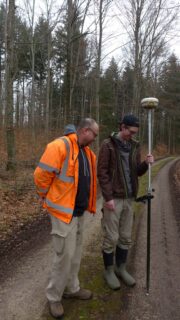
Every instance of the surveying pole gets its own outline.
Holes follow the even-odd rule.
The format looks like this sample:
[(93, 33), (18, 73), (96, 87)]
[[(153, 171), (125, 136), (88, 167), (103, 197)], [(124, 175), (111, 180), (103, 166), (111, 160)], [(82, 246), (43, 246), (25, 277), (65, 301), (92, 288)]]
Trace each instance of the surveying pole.
[[(153, 197), (152, 192), (155, 190), (152, 190), (151, 181), (151, 165), (149, 162), (148, 167), (148, 183), (147, 194), (143, 196), (136, 199), (137, 202), (141, 201), (142, 202), (147, 202), (147, 250), (146, 271), (146, 286), (147, 294), (149, 294), (150, 276), (150, 254), (151, 234), (151, 201), (154, 196)], [(152, 155), (151, 154), (152, 150), (152, 111), (157, 107), (159, 102), (157, 98), (152, 97), (148, 97), (150, 98), (145, 98), (141, 100), (141, 105), (148, 113), (148, 154)]]

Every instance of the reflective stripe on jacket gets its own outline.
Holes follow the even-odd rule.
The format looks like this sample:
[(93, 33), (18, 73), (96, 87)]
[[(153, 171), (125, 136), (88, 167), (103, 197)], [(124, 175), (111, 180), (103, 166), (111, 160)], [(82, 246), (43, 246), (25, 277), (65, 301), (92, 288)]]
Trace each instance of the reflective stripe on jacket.
[[(70, 223), (73, 213), (78, 186), (79, 166), (78, 158), (79, 148), (77, 142), (77, 135), (74, 133), (55, 140), (47, 145), (46, 149), (40, 160), (39, 164), (34, 173), (34, 178), (38, 193), (44, 200), (44, 207), (53, 215), (66, 223)], [(90, 193), (89, 202), (87, 210), (94, 214), (96, 210), (96, 157), (89, 147), (84, 147), (89, 163), (91, 178)]]

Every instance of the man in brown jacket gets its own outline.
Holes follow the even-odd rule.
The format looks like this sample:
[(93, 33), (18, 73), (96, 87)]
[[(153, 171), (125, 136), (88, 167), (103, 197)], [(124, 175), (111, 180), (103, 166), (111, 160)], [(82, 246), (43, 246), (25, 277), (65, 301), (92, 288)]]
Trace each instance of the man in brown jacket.
[[(128, 252), (132, 242), (131, 237), (133, 221), (133, 214), (132, 204), (137, 195), (138, 189), (138, 176), (142, 175), (147, 171), (149, 163), (153, 163), (154, 160), (152, 155), (147, 155), (145, 160), (141, 163), (140, 147), (139, 143), (132, 138), (139, 131), (139, 121), (137, 117), (131, 114), (127, 114), (121, 121), (118, 133), (114, 133), (102, 143), (99, 154), (97, 171), (99, 182), (104, 200), (103, 207), (102, 227), (103, 231), (103, 245), (102, 245), (104, 265), (105, 266), (104, 277), (109, 287), (115, 290), (120, 288), (120, 278), (129, 286), (135, 286), (135, 279), (126, 271), (126, 263)], [(114, 250), (115, 252), (115, 267), (114, 264)]]

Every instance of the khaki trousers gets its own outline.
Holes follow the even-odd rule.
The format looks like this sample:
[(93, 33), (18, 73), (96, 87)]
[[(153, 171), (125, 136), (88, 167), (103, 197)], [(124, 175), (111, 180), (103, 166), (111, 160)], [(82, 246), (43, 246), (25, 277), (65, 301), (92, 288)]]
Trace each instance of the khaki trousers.
[(80, 267), (81, 258), (82, 252), (83, 234), (84, 216), (78, 217), (74, 217), (69, 225), (68, 225), (57, 219), (51, 216), (52, 228), (52, 237), (54, 252), (54, 257), (49, 282), (47, 289), (46, 294), (48, 301), (53, 302), (57, 302), (61, 301), (64, 290), (71, 293), (77, 292), (80, 289), (78, 275)]
[(132, 238), (131, 240), (134, 214), (132, 206), (133, 199), (114, 199), (115, 203), (115, 211), (112, 211), (104, 207), (104, 211), (103, 216), (101, 221), (103, 233), (103, 241), (102, 250), (106, 252), (106, 253), (110, 253), (114, 252), (116, 245), (123, 249), (129, 249), (132, 243)]

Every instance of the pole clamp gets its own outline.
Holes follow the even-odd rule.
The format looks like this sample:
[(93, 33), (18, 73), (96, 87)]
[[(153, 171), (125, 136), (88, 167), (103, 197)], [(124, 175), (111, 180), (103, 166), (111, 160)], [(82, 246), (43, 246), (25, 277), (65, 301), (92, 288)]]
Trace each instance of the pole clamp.
[(142, 196), (135, 199), (135, 202), (140, 202), (147, 203), (145, 202), (154, 198), (154, 196), (152, 194), (148, 193), (148, 194)]

